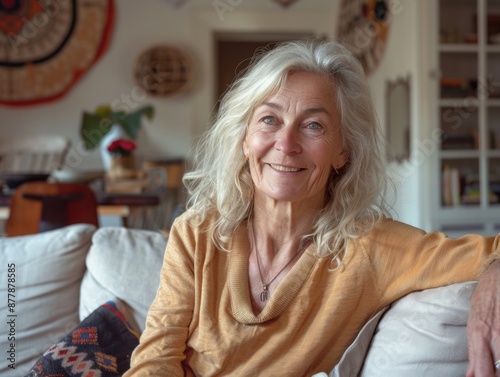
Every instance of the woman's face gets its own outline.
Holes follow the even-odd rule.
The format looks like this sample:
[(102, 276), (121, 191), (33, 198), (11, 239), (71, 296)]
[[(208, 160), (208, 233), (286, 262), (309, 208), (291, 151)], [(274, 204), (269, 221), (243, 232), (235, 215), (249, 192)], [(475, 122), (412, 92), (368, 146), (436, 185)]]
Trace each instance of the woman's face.
[(255, 108), (249, 123), (243, 145), (244, 154), (249, 158), (250, 170), (256, 190), (275, 200), (295, 202), (306, 200), (312, 205), (322, 205), (329, 176), (334, 168), (338, 170), (346, 163), (346, 155), (341, 147), (340, 118), (331, 81), (323, 75), (307, 72), (296, 72), (289, 74), (284, 86), (277, 92), (271, 95)]

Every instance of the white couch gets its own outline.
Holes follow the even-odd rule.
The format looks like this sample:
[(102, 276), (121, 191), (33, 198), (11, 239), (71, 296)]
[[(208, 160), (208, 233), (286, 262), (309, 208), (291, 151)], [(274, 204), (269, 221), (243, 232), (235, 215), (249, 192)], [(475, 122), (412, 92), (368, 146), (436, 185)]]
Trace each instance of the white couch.
[[(0, 361), (0, 375), (7, 377), (25, 376), (41, 354), (99, 306), (110, 299), (116, 300), (130, 321), (134, 323), (139, 331), (143, 330), (147, 310), (155, 295), (167, 237), (160, 232), (110, 227), (96, 229), (89, 225), (80, 224), (36, 235), (0, 239), (0, 269), (3, 280), (0, 285), (0, 311), (4, 325), (0, 326), (0, 348), (3, 352)], [(372, 377), (411, 376), (464, 376), (467, 364), (466, 324), (471, 295), (475, 286), (475, 281), (430, 290), (412, 293), (392, 305), (385, 313), (381, 312), (366, 325), (333, 371), (326, 371), (316, 376), (368, 376)], [(288, 376), (285, 364), (282, 376)], [(14, 325), (10, 327), (4, 324), (10, 320)], [(15, 369), (9, 368), (15, 362)]]

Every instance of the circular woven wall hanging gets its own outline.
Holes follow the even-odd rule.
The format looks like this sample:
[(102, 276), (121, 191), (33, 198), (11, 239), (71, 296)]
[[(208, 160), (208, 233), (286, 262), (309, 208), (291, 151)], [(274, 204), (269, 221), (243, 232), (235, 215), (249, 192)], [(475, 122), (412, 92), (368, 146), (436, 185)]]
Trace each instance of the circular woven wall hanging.
[(83, 1), (77, 0), (55, 1), (25, 0), (0, 1), (0, 104), (20, 106), (52, 101), (65, 95), (69, 90), (96, 61), (106, 49), (109, 41), (114, 19), (114, 0), (103, 0)]
[(179, 95), (187, 91), (192, 85), (194, 76), (193, 69), (193, 65), (190, 58), (186, 53), (179, 49), (171, 46), (162, 45), (151, 47), (145, 51), (138, 57), (135, 70), (135, 78), (139, 86), (152, 96), (167, 97)]

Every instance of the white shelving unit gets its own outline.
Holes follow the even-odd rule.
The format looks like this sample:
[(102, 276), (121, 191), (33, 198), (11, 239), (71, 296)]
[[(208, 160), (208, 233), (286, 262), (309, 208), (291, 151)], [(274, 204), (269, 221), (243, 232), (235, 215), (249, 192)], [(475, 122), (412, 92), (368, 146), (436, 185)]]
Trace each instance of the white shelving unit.
[(432, 215), (433, 228), (443, 230), (454, 236), (471, 232), (486, 234), (495, 234), (500, 232), (500, 0), (439, 0), (435, 2), (438, 26), (435, 38), (437, 69), (435, 98), (433, 102), (435, 107), (434, 124), (440, 135), (439, 152), (435, 154), (434, 187), (438, 188), (434, 193)]

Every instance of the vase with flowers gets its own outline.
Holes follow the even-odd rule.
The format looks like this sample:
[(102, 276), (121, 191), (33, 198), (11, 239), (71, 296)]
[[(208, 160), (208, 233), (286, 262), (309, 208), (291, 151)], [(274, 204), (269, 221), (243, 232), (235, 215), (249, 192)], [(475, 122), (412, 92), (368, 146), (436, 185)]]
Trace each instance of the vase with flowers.
[(91, 150), (99, 146), (101, 154), (102, 163), (105, 170), (110, 170), (111, 159), (107, 147), (115, 140), (123, 138), (135, 140), (137, 138), (144, 116), (150, 120), (154, 117), (154, 109), (150, 104), (133, 110), (127, 111), (120, 108), (116, 110), (108, 105), (98, 106), (94, 112), (84, 112), (81, 119), (80, 134), (86, 150)]
[(110, 167), (108, 171), (108, 175), (110, 179), (114, 180), (135, 178), (137, 173), (136, 171), (134, 150), (136, 149), (136, 145), (133, 140), (120, 138), (113, 141), (107, 146), (107, 150), (110, 155)]

